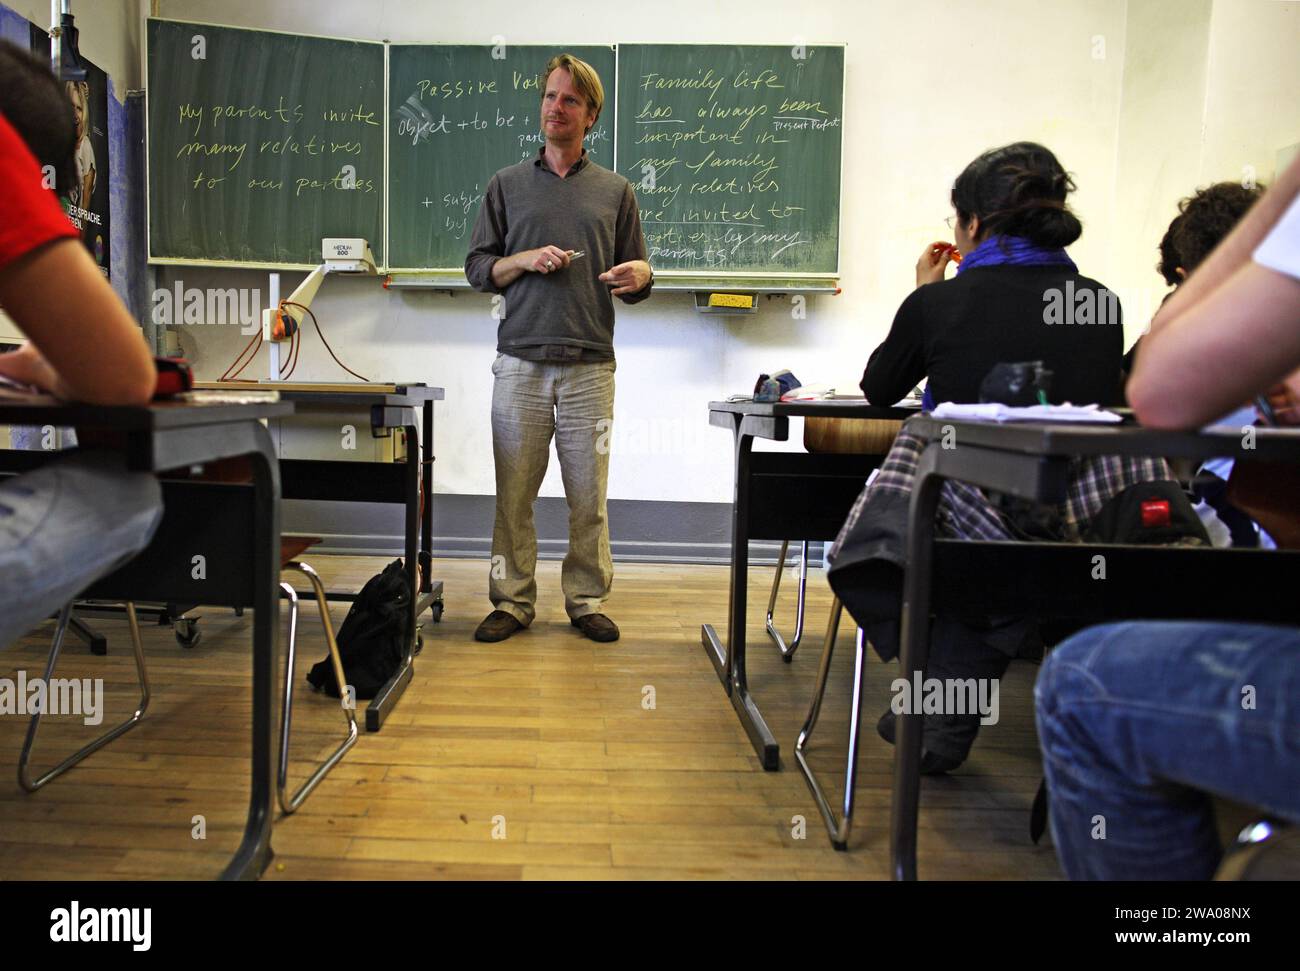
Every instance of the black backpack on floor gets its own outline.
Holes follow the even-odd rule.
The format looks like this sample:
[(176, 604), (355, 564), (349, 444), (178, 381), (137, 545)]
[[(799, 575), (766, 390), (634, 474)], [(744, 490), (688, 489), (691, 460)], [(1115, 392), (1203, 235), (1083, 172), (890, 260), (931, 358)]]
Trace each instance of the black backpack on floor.
[[(398, 670), (404, 655), (404, 647), (410, 636), (410, 591), (402, 559), (397, 559), (365, 584), (337, 633), (337, 640), (347, 684), (353, 687), (356, 699), (371, 699)], [(315, 689), (337, 698), (339, 694), (328, 653), (325, 658), (313, 666), (306, 677)]]

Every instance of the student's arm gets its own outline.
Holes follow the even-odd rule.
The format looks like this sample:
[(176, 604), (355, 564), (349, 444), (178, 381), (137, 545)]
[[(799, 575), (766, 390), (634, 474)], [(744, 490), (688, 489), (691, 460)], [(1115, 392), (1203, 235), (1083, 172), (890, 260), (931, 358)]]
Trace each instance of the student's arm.
[(1146, 336), (1127, 388), (1128, 398), (1140, 421), (1149, 427), (1178, 429), (1199, 427), (1248, 401), (1251, 397), (1274, 385), (1300, 364), (1300, 280), (1247, 261), (1227, 278), (1226, 282), (1179, 316), (1176, 325)]
[(1151, 322), (1149, 331), (1153, 334), (1174, 322), (1185, 312), (1227, 281), (1238, 269), (1250, 262), (1251, 255), (1288, 207), (1291, 201), (1300, 191), (1300, 157), (1297, 157), (1231, 232), (1161, 307)]
[(0, 268), (0, 305), (31, 340), (30, 345), (0, 357), (0, 372), (20, 382), (33, 384), (67, 399), (102, 405), (137, 405), (149, 402), (156, 386), (156, 368), (133, 318), (77, 239), (63, 238), (40, 247)]
[(924, 317), (922, 311), (923, 289), (919, 287), (907, 297), (899, 309), (886, 339), (871, 355), (860, 386), (866, 398), (871, 404), (883, 407), (891, 406), (907, 395), (926, 374), (926, 363), (922, 331)]

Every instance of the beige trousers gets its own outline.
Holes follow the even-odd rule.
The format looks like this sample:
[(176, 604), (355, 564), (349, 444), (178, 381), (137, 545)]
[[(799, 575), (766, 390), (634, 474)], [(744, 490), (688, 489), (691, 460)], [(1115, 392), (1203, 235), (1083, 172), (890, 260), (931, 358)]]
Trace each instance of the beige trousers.
[(499, 353), (493, 364), (492, 426), (496, 484), (496, 508), (488, 595), (494, 606), (527, 625), (535, 618), (537, 541), (533, 506), (548, 465), (551, 439), (555, 440), (569, 512), (569, 545), (561, 568), (566, 610), (571, 619), (601, 611), (611, 589), (613, 573), (606, 508), (609, 450), (612, 431), (615, 362), (566, 363), (532, 362)]

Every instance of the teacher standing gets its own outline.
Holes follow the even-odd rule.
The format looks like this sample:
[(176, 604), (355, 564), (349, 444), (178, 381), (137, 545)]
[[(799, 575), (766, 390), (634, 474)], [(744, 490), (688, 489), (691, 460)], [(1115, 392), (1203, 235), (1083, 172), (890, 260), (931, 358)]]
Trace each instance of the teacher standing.
[(545, 144), (536, 157), (498, 171), (488, 183), (472, 236), (464, 272), (474, 289), (503, 295), (493, 373), (492, 429), (497, 494), (489, 588), (493, 609), (475, 631), (476, 640), (497, 642), (530, 625), (535, 616), (537, 543), (533, 507), (547, 467), (551, 438), (555, 439), (569, 511), (569, 544), (562, 568), (562, 587), (570, 622), (592, 641), (616, 641), (619, 629), (602, 611), (613, 581), (606, 503), (615, 368), (613, 296), (631, 304), (649, 297), (653, 281), (633, 186), (623, 177), (592, 162), (582, 144), (605, 104), (603, 86), (594, 68), (577, 58), (563, 53), (551, 59), (539, 79), (542, 94), (540, 117)]

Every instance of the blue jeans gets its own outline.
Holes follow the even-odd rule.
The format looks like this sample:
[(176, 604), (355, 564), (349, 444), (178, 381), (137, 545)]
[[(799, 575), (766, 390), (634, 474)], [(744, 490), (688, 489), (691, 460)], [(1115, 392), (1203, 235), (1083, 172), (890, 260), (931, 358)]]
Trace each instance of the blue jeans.
[(90, 452), (68, 455), (30, 473), (0, 481), (0, 649), (20, 637), (95, 582), (135, 556), (151, 539), (162, 516), (161, 488), (153, 474), (126, 472), (121, 457), (112, 454)]
[(1260, 808), (1262, 812), (1300, 823), (1300, 630), (1273, 626), (1199, 622), (1143, 622), (1113, 624), (1084, 630), (1058, 647), (1045, 661), (1036, 684), (1037, 720), (1049, 795), (1051, 831), (1063, 869), (1070, 879), (1135, 880), (1203, 880), (1212, 876), (1221, 857), (1210, 794)]

